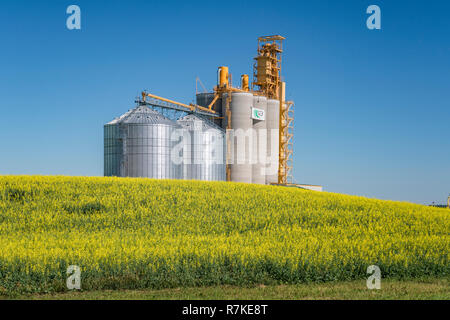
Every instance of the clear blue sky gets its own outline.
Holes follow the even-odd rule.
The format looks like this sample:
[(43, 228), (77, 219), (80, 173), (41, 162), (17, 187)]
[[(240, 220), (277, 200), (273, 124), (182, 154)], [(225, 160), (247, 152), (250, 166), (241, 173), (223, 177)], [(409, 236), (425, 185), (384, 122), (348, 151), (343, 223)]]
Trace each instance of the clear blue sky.
[[(131, 108), (135, 97), (143, 89), (184, 102), (192, 102), (195, 94), (195, 77), (199, 76), (209, 89), (215, 84), (217, 66), (228, 65), (236, 82), (240, 74), (251, 73), (252, 60), (256, 52), (256, 38), (261, 35), (280, 34), (285, 36), (284, 77), (287, 82), (287, 97), (296, 102), (294, 175), (297, 182), (324, 185), (327, 191), (421, 203), (444, 202), (450, 191), (450, 1), (445, 1), (186, 1), (39, 1), (1, 0), (0, 5), (0, 174), (28, 174), (101, 176), (103, 172), (103, 124)], [(80, 5), (82, 12), (82, 31), (69, 31), (66, 27), (66, 7), (72, 4)], [(365, 9), (372, 4), (380, 5), (382, 15), (382, 30), (367, 30)]]

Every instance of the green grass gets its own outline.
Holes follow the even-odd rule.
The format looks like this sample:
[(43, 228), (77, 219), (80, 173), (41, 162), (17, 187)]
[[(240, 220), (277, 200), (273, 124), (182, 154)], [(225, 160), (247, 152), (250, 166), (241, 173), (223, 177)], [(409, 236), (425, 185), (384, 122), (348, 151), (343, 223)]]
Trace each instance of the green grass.
[(396, 299), (407, 300), (412, 299), (416, 300), (425, 299), (430, 300), (434, 299), (445, 300), (450, 300), (449, 279), (428, 279), (413, 281), (382, 280), (381, 290), (368, 290), (364, 281), (322, 283), (289, 285), (267, 286), (262, 285), (254, 287), (244, 288), (232, 286), (222, 286), (199, 288), (181, 288), (158, 290), (114, 290), (70, 292), (64, 293), (2, 296), (5, 299), (57, 300), (177, 300), (285, 300), (327, 300), (331, 299), (338, 300), (381, 299), (385, 300)]

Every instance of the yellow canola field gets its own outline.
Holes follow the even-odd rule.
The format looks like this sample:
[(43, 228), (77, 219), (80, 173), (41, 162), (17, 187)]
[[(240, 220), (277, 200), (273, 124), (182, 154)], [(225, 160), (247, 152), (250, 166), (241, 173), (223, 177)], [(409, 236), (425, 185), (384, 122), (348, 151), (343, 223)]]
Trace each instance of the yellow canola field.
[(369, 265), (379, 265), (383, 277), (400, 278), (418, 278), (428, 276), (449, 277), (450, 210), (405, 203), (379, 200), (329, 193), (321, 193), (293, 188), (241, 184), (237, 183), (111, 178), (16, 176), (0, 176), (0, 292), (41, 292), (66, 290), (67, 267), (75, 264), (82, 269), (82, 289), (125, 288), (160, 288), (182, 286), (201, 286), (222, 284), (245, 285), (362, 279), (367, 277), (366, 270)]

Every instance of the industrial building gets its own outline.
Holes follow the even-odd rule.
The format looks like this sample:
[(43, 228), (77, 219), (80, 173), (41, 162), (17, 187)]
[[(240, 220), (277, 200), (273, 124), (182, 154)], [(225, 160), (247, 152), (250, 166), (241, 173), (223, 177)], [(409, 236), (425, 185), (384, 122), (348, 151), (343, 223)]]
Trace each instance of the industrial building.
[(281, 67), (284, 37), (276, 35), (258, 38), (257, 56), (254, 58), (252, 83), (247, 74), (241, 75), (239, 87), (234, 87), (228, 67), (222, 66), (218, 68), (217, 85), (209, 92), (196, 92), (196, 104), (184, 104), (144, 91), (135, 108), (105, 125), (104, 129), (105, 149), (105, 176), (134, 177), (144, 177), (162, 179), (175, 179), (242, 182), (246, 183), (263, 184), (292, 185), (293, 123), (293, 102), (285, 99), (286, 84), (282, 79)]

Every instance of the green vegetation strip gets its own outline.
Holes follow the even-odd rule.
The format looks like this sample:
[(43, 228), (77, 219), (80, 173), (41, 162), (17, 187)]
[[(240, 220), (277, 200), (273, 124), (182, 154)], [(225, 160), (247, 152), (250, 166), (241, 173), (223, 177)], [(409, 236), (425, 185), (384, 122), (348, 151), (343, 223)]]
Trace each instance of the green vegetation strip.
[(427, 299), (450, 300), (450, 291), (448, 279), (429, 279), (418, 281), (407, 281), (387, 280), (382, 282), (381, 290), (368, 290), (365, 281), (342, 282), (332, 283), (267, 286), (262, 285), (249, 288), (226, 286), (199, 288), (181, 288), (158, 290), (114, 290), (60, 293), (52, 294), (17, 295), (2, 298), (14, 299), (67, 300), (182, 300), (285, 300), (333, 299), (344, 300), (352, 299), (377, 300), (382, 299), (386, 300), (395, 299), (410, 300)]

